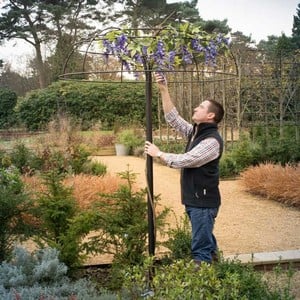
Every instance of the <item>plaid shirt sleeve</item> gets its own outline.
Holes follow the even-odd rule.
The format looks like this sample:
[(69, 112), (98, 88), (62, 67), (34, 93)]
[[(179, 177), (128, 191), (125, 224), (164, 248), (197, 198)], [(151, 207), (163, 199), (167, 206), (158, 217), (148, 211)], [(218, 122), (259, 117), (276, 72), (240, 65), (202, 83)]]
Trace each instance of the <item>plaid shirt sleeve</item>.
[(190, 133), (191, 133), (193, 129), (193, 125), (189, 123), (180, 116), (176, 108), (174, 107), (169, 113), (165, 114), (165, 118), (168, 124), (185, 137), (188, 137)]
[[(164, 153), (163, 158), (169, 167), (176, 168), (194, 168), (199, 167), (215, 159), (219, 156), (220, 152), (220, 146), (218, 142), (215, 138), (207, 138), (201, 142), (188, 152), (181, 154)], [(178, 131), (187, 137), (193, 129), (192, 125), (187, 122), (182, 118), (179, 115), (175, 107), (174, 109), (165, 116), (167, 122)]]

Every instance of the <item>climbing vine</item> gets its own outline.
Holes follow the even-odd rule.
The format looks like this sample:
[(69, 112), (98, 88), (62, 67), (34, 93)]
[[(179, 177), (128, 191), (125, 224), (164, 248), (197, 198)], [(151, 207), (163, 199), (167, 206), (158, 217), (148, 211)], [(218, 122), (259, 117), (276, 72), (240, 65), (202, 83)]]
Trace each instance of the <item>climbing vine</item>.
[(107, 32), (101, 40), (100, 47), (104, 50), (102, 54), (107, 58), (111, 55), (118, 57), (127, 71), (142, 70), (146, 65), (151, 69), (157, 71), (174, 70), (176, 67), (188, 65), (196, 62), (203, 61), (207, 64), (216, 64), (216, 60), (217, 56), (221, 51), (226, 53), (229, 45), (229, 38), (221, 34), (209, 34), (201, 29), (201, 28), (190, 23), (185, 23), (176, 28), (170, 25), (157, 31), (153, 34), (145, 34), (145, 31), (134, 31), (130, 29), (118, 29)]

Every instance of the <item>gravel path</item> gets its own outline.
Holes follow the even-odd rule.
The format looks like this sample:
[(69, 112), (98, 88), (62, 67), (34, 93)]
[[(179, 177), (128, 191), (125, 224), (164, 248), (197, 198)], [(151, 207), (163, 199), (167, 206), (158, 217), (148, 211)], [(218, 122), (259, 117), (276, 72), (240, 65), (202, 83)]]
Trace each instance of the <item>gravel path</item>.
[[(220, 181), (220, 188), (222, 196), (222, 204), (215, 225), (215, 232), (220, 248), (224, 255), (232, 255), (244, 253), (267, 252), (300, 249), (300, 210), (286, 207), (274, 201), (251, 195), (245, 192), (240, 180)], [(160, 195), (162, 205), (172, 208), (176, 215), (178, 220), (184, 213), (184, 209), (180, 202), (179, 171), (154, 162), (153, 169), (154, 195)], [(112, 174), (125, 171), (128, 168), (138, 175), (136, 182), (141, 188), (147, 187), (145, 178), (146, 166), (145, 159), (132, 156), (99, 156), (94, 158), (104, 163), (108, 167), (108, 172)], [(171, 214), (168, 221), (172, 224), (175, 224), (175, 216)]]

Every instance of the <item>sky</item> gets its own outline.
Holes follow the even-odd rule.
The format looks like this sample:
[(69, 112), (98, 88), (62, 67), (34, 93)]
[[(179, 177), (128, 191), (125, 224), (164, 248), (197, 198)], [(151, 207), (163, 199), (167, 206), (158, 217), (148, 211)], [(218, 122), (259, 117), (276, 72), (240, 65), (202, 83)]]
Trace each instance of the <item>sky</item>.
[(239, 31), (243, 32), (247, 36), (251, 35), (252, 39), (258, 42), (263, 39), (267, 40), (267, 36), (274, 35), (279, 36), (283, 33), (288, 36), (292, 35), (293, 17), (297, 12), (297, 7), (300, 2), (300, 0), (198, 0), (198, 5), (199, 15), (205, 20), (209, 20), (213, 19), (222, 20), (227, 19), (227, 23), (232, 30), (232, 32)]
[[(227, 23), (233, 32), (240, 31), (249, 36), (258, 43), (262, 39), (266, 40), (268, 36), (272, 35), (279, 36), (283, 33), (288, 36), (292, 35), (293, 17), (296, 13), (296, 9), (300, 0), (198, 0), (199, 15), (205, 20), (222, 20), (227, 19)], [(0, 57), (10, 62), (13, 69), (17, 70), (25, 64), (28, 60), (34, 56), (34, 50), (32, 46), (28, 46), (24, 43), (9, 42), (8, 44), (0, 45)], [(177, 2), (179, 0), (167, 0), (168, 3)]]

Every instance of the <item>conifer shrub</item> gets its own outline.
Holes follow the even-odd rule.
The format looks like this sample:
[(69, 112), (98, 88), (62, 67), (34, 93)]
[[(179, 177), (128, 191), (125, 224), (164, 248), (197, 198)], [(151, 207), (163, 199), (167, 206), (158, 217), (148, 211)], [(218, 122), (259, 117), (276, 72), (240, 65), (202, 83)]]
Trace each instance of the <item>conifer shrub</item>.
[[(95, 221), (94, 226), (95, 234), (86, 242), (85, 246), (88, 253), (110, 254), (113, 255), (111, 288), (119, 288), (122, 282), (121, 270), (128, 265), (139, 265), (143, 263), (147, 250), (148, 225), (147, 204), (146, 198), (148, 190), (144, 189), (135, 190), (134, 186), (136, 175), (129, 170), (119, 173), (120, 178), (125, 180), (125, 184), (121, 184), (115, 192), (106, 194), (100, 194), (99, 200), (95, 202), (92, 210), (95, 215)], [(163, 208), (156, 214), (155, 223), (155, 231), (163, 231), (165, 223), (165, 218), (170, 209)], [(156, 207), (158, 204), (158, 197), (154, 196), (153, 202)]]
[(31, 213), (31, 209), (32, 203), (29, 196), (25, 191), (23, 182), (21, 180), (20, 174), (17, 169), (12, 168), (6, 169), (1, 168), (0, 171), (0, 262), (9, 259), (10, 256), (13, 249), (13, 245), (17, 242), (28, 237), (31, 231), (31, 225), (25, 222), (24, 215)]
[(39, 226), (36, 233), (35, 240), (40, 247), (51, 247), (57, 249), (60, 254), (60, 260), (66, 264), (69, 268), (73, 268), (81, 264), (86, 256), (82, 253), (81, 240), (91, 230), (92, 222), (89, 223), (90, 220), (85, 212), (80, 210), (77, 202), (72, 193), (72, 188), (64, 186), (62, 182), (64, 176), (55, 170), (54, 170), (43, 175), (46, 189), (36, 196), (35, 212), (36, 217), (39, 221)]
[(13, 148), (12, 152), (9, 155), (11, 162), (22, 174), (26, 174), (30, 175), (34, 174), (35, 171), (40, 169), (43, 163), (43, 161), (35, 152), (31, 150), (23, 143), (17, 143)]

